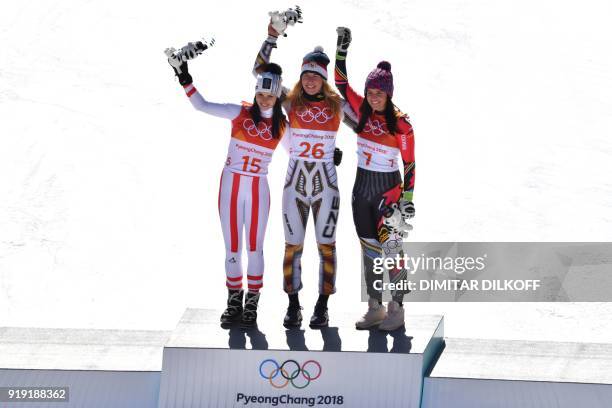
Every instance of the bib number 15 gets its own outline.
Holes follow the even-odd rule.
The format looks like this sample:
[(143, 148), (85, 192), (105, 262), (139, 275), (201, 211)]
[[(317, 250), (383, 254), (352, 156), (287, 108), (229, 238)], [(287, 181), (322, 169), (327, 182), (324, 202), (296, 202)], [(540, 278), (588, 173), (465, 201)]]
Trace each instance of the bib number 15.
[(259, 173), (262, 167), (258, 164), (262, 161), (258, 158), (254, 158), (246, 155), (242, 156), (243, 162), (242, 170), (246, 172)]
[(302, 142), (298, 145), (304, 149), (299, 153), (299, 157), (309, 158), (311, 157), (317, 159), (322, 159), (324, 155), (323, 146), (325, 145), (322, 143), (317, 143), (313, 145), (307, 142)]

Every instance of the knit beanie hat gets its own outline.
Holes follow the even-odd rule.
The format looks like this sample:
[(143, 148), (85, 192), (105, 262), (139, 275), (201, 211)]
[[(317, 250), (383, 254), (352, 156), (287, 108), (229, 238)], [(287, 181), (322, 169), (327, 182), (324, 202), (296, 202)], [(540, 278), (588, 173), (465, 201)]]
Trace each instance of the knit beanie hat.
[(369, 73), (366, 80), (365, 89), (372, 88), (381, 90), (385, 92), (389, 97), (393, 97), (393, 76), (391, 72), (391, 64), (386, 61), (382, 61), (378, 63), (377, 68)]
[(325, 53), (321, 46), (317, 46), (314, 50), (306, 55), (303, 60), (301, 71), (301, 75), (306, 72), (313, 72), (320, 75), (327, 81), (327, 67), (330, 61), (329, 57)]

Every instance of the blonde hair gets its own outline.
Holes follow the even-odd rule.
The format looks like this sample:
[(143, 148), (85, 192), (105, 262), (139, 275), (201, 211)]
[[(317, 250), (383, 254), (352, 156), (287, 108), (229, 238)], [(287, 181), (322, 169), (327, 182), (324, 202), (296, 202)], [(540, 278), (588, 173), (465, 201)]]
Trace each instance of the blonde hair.
[[(321, 90), (324, 96), (323, 101), (327, 102), (334, 115), (340, 114), (341, 106), (341, 98), (339, 94), (332, 89), (328, 82), (324, 80), (322, 84), (322, 88)], [(304, 92), (300, 79), (294, 86), (288, 94), (286, 100), (290, 105), (291, 109), (297, 108), (297, 109), (305, 107)]]

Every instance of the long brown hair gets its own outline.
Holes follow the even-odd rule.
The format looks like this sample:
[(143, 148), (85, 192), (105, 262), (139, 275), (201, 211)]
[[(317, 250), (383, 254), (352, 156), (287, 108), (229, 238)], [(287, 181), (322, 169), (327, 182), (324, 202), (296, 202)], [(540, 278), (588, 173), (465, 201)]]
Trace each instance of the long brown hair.
[[(387, 128), (390, 134), (395, 134), (397, 130), (397, 120), (404, 115), (391, 100), (391, 97), (387, 96), (385, 108), (383, 112)], [(364, 129), (367, 121), (373, 111), (367, 100), (367, 90), (364, 98), (360, 107), (360, 116), (359, 121), (354, 130), (357, 133), (361, 133)]]
[[(332, 89), (328, 82), (324, 80), (322, 86), (321, 90), (324, 96), (323, 100), (328, 104), (334, 115), (340, 114), (341, 106), (341, 98), (339, 94)], [(305, 107), (304, 91), (300, 80), (295, 84), (293, 88), (288, 94), (286, 98), (292, 109), (296, 108), (299, 109)]]
[[(280, 138), (284, 131), (286, 123), (286, 118), (283, 112), (281, 102), (278, 97), (273, 107), (272, 122), (272, 135), (274, 139)], [(249, 109), (250, 117), (257, 126), (262, 119), (260, 108), (255, 98), (254, 98), (252, 106)]]

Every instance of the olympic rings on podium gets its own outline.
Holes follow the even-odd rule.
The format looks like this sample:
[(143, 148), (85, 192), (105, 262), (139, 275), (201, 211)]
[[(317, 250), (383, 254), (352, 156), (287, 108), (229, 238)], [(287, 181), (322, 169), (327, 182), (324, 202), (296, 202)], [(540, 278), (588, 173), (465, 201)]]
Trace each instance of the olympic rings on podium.
[[(274, 388), (285, 388), (290, 382), (296, 389), (302, 389), (306, 387), (313, 381), (317, 379), (321, 376), (322, 370), (320, 363), (314, 360), (309, 360), (300, 365), (297, 361), (290, 359), (285, 361), (280, 365), (275, 359), (266, 359), (260, 363), (259, 372), (262, 378), (267, 379)], [(269, 374), (265, 374), (263, 368), (272, 366)], [(300, 375), (305, 379), (304, 383), (295, 381)], [(311, 371), (314, 375), (316, 371), (316, 375), (312, 376)], [(306, 369), (310, 367), (310, 372)], [(279, 378), (275, 381), (278, 376)]]

